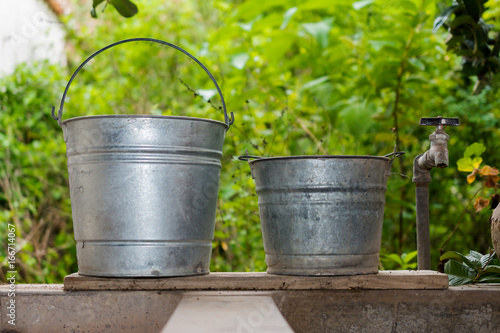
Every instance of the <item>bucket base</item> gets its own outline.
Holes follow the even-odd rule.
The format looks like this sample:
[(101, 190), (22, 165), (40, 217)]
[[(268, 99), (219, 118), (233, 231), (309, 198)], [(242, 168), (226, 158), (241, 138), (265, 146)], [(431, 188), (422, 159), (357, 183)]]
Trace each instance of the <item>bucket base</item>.
[(106, 277), (168, 277), (201, 275), (208, 274), (212, 247), (211, 242), (203, 243), (159, 242), (134, 242), (86, 241), (77, 243), (77, 250), (79, 274), (87, 276)]
[(350, 275), (373, 274), (378, 273), (379, 254), (361, 254), (357, 255), (353, 254), (345, 254), (333, 255), (329, 254), (321, 255), (274, 255), (266, 254), (266, 262), (268, 266), (267, 273), (281, 275), (301, 275), (314, 276), (329, 275), (333, 276), (338, 275)]

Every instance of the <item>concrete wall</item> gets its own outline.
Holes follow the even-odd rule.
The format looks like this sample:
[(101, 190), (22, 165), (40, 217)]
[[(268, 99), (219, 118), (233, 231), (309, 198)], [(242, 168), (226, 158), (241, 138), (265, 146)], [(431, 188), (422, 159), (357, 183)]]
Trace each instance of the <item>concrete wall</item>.
[(445, 290), (426, 290), (414, 291), (389, 290), (317, 291), (298, 291), (273, 294), (273, 298), (290, 325), (297, 333), (316, 332), (410, 332), (443, 333), (500, 332), (500, 288), (490, 290), (470, 287), (458, 288), (452, 288)]
[(65, 33), (62, 25), (56, 16), (44, 1), (40, 0), (0, 0), (0, 76), (12, 73), (17, 64), (47, 59), (53, 63), (64, 65), (66, 61), (64, 50), (65, 44)]
[[(35, 285), (29, 286), (17, 285), (16, 296), (16, 327), (8, 325), (7, 306), (10, 299), (7, 294), (7, 286), (0, 286), (1, 318), (1, 333), (13, 328), (20, 332), (159, 332), (167, 322), (184, 295), (227, 296), (229, 301), (232, 296), (271, 296), (293, 330), (298, 333), (353, 332), (482, 332), (495, 333), (500, 332), (500, 285), (487, 288), (467, 287), (453, 287), (446, 290), (286, 290), (264, 291), (87, 291), (72, 292), (64, 291), (62, 285)], [(260, 332), (259, 327), (253, 327), (251, 332)]]

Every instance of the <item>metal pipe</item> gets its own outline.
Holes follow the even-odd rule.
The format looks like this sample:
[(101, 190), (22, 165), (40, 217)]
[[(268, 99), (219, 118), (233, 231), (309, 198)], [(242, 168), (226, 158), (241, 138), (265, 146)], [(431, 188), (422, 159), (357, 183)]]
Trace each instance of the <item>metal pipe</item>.
[(424, 182), (420, 182), (416, 184), (416, 208), (417, 214), (416, 218), (417, 236), (417, 252), (418, 270), (431, 270), (430, 251), (429, 219), (429, 194), (428, 183)]
[(416, 208), (417, 240), (417, 253), (418, 270), (431, 270), (430, 247), (429, 220), (429, 192), (428, 185), (431, 181), (430, 170), (435, 167), (443, 168), (448, 166), (448, 154), (447, 143), (450, 137), (443, 131), (442, 126), (438, 126), (435, 132), (430, 135), (431, 147), (423, 154), (419, 155), (415, 158), (413, 170), (413, 177), (412, 181), (416, 184)]
[(427, 126), (436, 126), (436, 130), (429, 137), (432, 146), (423, 154), (417, 156), (414, 161), (412, 181), (416, 184), (416, 207), (417, 239), (417, 257), (419, 270), (430, 270), (431, 266), (430, 253), (429, 214), (429, 190), (428, 185), (431, 181), (430, 170), (435, 167), (444, 168), (449, 164), (447, 144), (449, 140), (449, 136), (444, 132), (444, 126), (459, 126), (459, 118), (446, 118), (439, 117), (435, 118), (421, 118), (420, 125)]

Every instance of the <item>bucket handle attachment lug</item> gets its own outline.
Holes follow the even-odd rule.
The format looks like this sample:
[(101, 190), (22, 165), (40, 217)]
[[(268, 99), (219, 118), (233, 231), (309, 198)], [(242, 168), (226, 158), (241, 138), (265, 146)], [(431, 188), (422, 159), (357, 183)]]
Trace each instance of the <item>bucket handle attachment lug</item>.
[(402, 151), (397, 152), (395, 148), (394, 151), (381, 157), (387, 157), (393, 156), (388, 162), (386, 169), (386, 176), (388, 177), (392, 175), (391, 167), (396, 158), (401, 156), (405, 154), (405, 153), (406, 152)]
[(87, 58), (75, 71), (68, 82), (63, 94), (57, 116), (55, 114), (55, 108), (53, 105), (51, 113), (53, 119), (57, 120), (60, 127), (62, 127), (62, 116), (64, 103), (67, 93), (72, 82), (82, 68), (92, 59), (99, 54), (107, 50), (108, 49), (118, 45), (130, 42), (135, 42), (142, 41), (159, 43), (173, 48), (183, 53), (188, 56), (198, 64), (207, 74), (214, 84), (220, 97), (224, 113), (224, 121), (227, 127), (226, 132), (234, 122), (234, 116), (233, 112), (230, 112), (231, 117), (228, 116), (224, 99), (220, 88), (211, 72), (194, 56), (185, 50), (171, 43), (156, 39), (150, 38), (132, 38), (119, 41), (111, 44), (97, 51)]
[(405, 154), (405, 152), (404, 151), (400, 151), (398, 152), (393, 152), (382, 156), (382, 157), (386, 157), (395, 156), (392, 159), (392, 160)]
[(263, 157), (260, 157), (246, 154), (246, 155), (239, 156), (238, 159), (238, 160), (243, 161), (249, 161), (251, 159), (263, 159)]
[[(245, 152), (247, 154), (238, 157), (238, 160), (243, 161), (251, 162), (250, 161), (250, 159), (264, 159), (264, 157), (261, 157), (249, 155), (248, 150), (247, 148)], [(253, 172), (253, 168), (252, 164), (249, 163), (251, 169), (251, 173), (252, 179), (255, 179)]]

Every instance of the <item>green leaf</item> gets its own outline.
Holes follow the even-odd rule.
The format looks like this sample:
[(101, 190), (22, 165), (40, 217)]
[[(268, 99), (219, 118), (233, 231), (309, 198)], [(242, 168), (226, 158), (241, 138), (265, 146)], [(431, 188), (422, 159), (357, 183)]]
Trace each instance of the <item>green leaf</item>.
[(352, 4), (352, 7), (356, 10), (358, 10), (362, 8), (375, 2), (377, 0), (363, 0), (361, 1), (357, 1)]
[(93, 0), (93, 3), (91, 11), (91, 15), (93, 18), (97, 18), (97, 14), (96, 9), (100, 4), (106, 1), (112, 5), (117, 10), (119, 14), (126, 18), (131, 17), (138, 13), (138, 9), (136, 5), (130, 1), (128, 0)]
[(459, 6), (460, 5), (456, 4), (446, 8), (434, 21), (433, 28), (433, 32), (437, 32), (437, 31), (449, 18), (455, 11)]
[(468, 255), (463, 258), (463, 263), (467, 265), (468, 267), (477, 271), (478, 271), (484, 266), (482, 266), (480, 258), (474, 257), (470, 255)]
[(398, 45), (396, 41), (386, 40), (369, 40), (368, 43), (373, 47), (376, 52), (380, 51), (382, 48), (387, 46), (397, 48)]
[(244, 68), (247, 62), (250, 58), (249, 54), (245, 52), (244, 52), (233, 55), (231, 58), (231, 64), (236, 68), (240, 70)]
[(107, 0), (93, 0), (93, 5), (92, 5), (94, 9), (100, 4), (105, 1)]
[(472, 165), (472, 161), (469, 157), (465, 157), (460, 159), (457, 161), (457, 166), (459, 171), (468, 172), (472, 172), (474, 169)]
[(471, 145), (465, 150), (464, 155), (466, 157), (470, 157), (474, 155), (479, 156), (486, 151), (486, 147), (483, 144), (479, 143), (476, 142)]
[(401, 266), (403, 266), (403, 262), (400, 256), (394, 253), (392, 253), (388, 255), (387, 254), (386, 258), (391, 260), (397, 263)]
[(424, 78), (419, 76), (414, 75), (412, 76), (408, 76), (408, 78), (404, 81), (408, 84), (412, 84), (411, 83), (421, 86), (425, 84), (428, 84), (429, 82), (428, 80)]
[(289, 32), (286, 30), (277, 30), (276, 29), (277, 33), (273, 34), (271, 41), (264, 46), (264, 51), (263, 53), (269, 62), (270, 65), (276, 65), (283, 61), (287, 52), (291, 49), (297, 37), (295, 33)]
[(297, 7), (291, 7), (293, 8), (289, 8), (284, 14), (283, 17), (283, 21), (280, 27), (281, 30), (285, 29), (288, 25), (291, 19), (298, 9)]
[(306, 23), (302, 24), (303, 29), (314, 37), (318, 43), (322, 48), (326, 48), (329, 43), (329, 33), (332, 28), (334, 19), (331, 17), (315, 23)]
[(408, 60), (410, 64), (417, 68), (421, 71), (425, 71), (425, 65), (420, 59), (416, 58), (411, 58)]
[(466, 38), (462, 35), (455, 35), (446, 42), (447, 48), (448, 50), (452, 50), (459, 47), (464, 40)]
[(343, 110), (339, 114), (343, 123), (346, 127), (349, 133), (351, 133), (355, 138), (359, 140), (363, 134), (365, 134), (373, 124), (373, 119), (372, 117), (376, 110), (373, 104), (359, 103), (354, 103), (349, 105)]
[(494, 276), (481, 276), (478, 280), (479, 283), (500, 283), (500, 277)]
[(445, 253), (440, 257), (441, 262), (442, 261), (448, 259), (456, 259), (461, 261), (463, 256), (463, 255), (455, 251), (449, 251)]
[(457, 262), (462, 263), (471, 269), (475, 270), (479, 270), (482, 267), (481, 264), (480, 258), (477, 258), (471, 255), (465, 256), (462, 254), (458, 252), (454, 251), (450, 251), (443, 254), (440, 258), (440, 260), (452, 259), (450, 261), (456, 260)]
[(484, 255), (480, 253), (472, 250), (470, 250), (469, 255), (477, 259), (481, 260), (481, 259), (483, 256)]
[(316, 79), (308, 82), (303, 85), (301, 89), (302, 90), (307, 90), (314, 87), (319, 85), (329, 80), (331, 78), (328, 76), (323, 76), (321, 77)]
[(472, 278), (455, 276), (456, 275), (449, 275), (449, 285), (453, 286), (457, 286), (471, 283), (473, 280)]
[(498, 260), (498, 259), (496, 255), (497, 254), (495, 254), (490, 262), (490, 264), (500, 266), (500, 260)]
[(106, 0), (93, 0), (93, 3), (92, 8), (90, 14), (91, 12), (91, 17), (96, 18), (98, 17), (96, 11), (96, 7), (100, 4)]
[(131, 17), (137, 14), (138, 13), (138, 9), (136, 5), (130, 1), (128, 0), (110, 0), (110, 3), (113, 5), (120, 15), (127, 18)]
[(247, 23), (241, 23), (243, 22), (236, 23), (239, 27), (243, 29), (243, 30), (248, 32), (252, 30), (253, 25), (255, 21), (251, 21)]
[[(332, 7), (332, 2), (323, 0), (309, 0), (304, 3), (300, 5), (301, 9), (313, 10), (322, 9), (331, 9)], [(352, 0), (335, 0), (335, 5), (338, 6), (351, 6), (352, 4)]]
[(407, 253), (409, 254), (404, 255), (403, 261), (405, 262), (403, 263), (408, 263), (412, 260), (417, 256), (417, 252), (416, 250), (414, 251)]
[(489, 266), (485, 266), (487, 267), (483, 270), (481, 271), (484, 273), (496, 273), (500, 274), (500, 266), (490, 265)]
[(472, 17), (468, 15), (463, 15), (465, 16), (460, 16), (455, 18), (450, 24), (450, 28), (453, 29), (455, 29), (463, 25), (468, 25), (472, 27), (473, 28), (478, 28), (479, 26), (476, 22)]
[(482, 162), (483, 161), (481, 157), (474, 157), (476, 158), (472, 159), (472, 166), (475, 168), (479, 168), (479, 167)]
[(454, 260), (449, 260), (445, 265), (444, 269), (445, 273), (449, 275), (449, 285), (460, 285), (472, 282), (474, 275), (469, 268), (465, 265), (458, 262)]
[(477, 22), (481, 16), (482, 11), (482, 7), (479, 1), (480, 0), (462, 0), (464, 4), (468, 14)]
[(465, 157), (457, 161), (457, 166), (459, 171), (470, 172), (471, 172), (475, 169), (479, 168), (480, 165), (482, 161), (482, 157), (474, 157), (476, 158), (472, 159), (469, 157)]
[(480, 260), (483, 267), (487, 265), (493, 264), (493, 262), (495, 258), (495, 254), (494, 251), (490, 257), (490, 254), (486, 254), (481, 256)]

